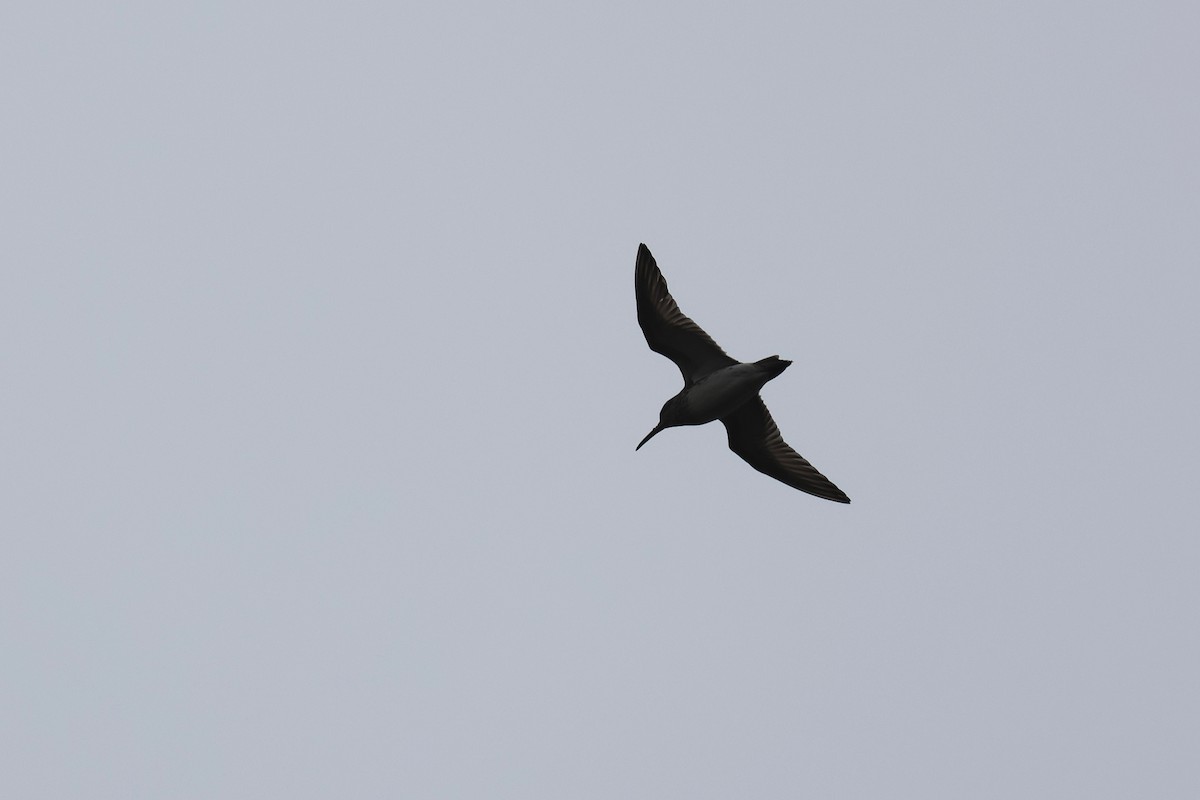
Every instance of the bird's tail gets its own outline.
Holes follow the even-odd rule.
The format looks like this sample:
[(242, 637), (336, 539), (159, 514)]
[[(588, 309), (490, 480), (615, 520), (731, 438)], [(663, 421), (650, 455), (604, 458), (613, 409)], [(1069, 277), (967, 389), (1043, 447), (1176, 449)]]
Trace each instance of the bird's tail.
[(789, 366), (794, 362), (782, 359), (776, 355), (756, 361), (757, 366), (761, 367), (768, 372), (769, 376), (768, 380), (778, 376)]

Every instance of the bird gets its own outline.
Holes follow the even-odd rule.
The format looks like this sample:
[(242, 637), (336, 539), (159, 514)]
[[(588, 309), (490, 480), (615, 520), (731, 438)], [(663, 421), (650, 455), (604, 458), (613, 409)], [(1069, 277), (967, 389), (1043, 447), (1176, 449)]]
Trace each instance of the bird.
[(680, 370), (685, 384), (682, 390), (663, 405), (658, 424), (638, 443), (635, 452), (660, 432), (671, 427), (705, 424), (719, 419), (727, 429), (729, 448), (755, 469), (791, 487), (834, 502), (850, 503), (850, 498), (785, 442), (760, 395), (761, 388), (793, 363), (775, 356), (744, 364), (730, 357), (702, 328), (680, 310), (649, 248), (643, 242), (639, 247), (635, 269), (635, 290), (638, 321), (651, 350), (671, 359)]

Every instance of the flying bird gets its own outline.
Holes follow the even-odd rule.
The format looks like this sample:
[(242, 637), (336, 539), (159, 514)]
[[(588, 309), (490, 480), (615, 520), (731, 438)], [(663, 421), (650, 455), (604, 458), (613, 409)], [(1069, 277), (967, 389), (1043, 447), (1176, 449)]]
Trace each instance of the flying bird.
[(668, 427), (704, 424), (719, 419), (727, 427), (729, 448), (755, 469), (801, 491), (836, 502), (849, 503), (850, 498), (786, 443), (758, 393), (763, 386), (781, 373), (793, 362), (773, 356), (751, 363), (740, 362), (727, 355), (708, 334), (682, 312), (669, 292), (667, 283), (646, 244), (640, 244), (635, 270), (635, 288), (638, 320), (650, 349), (671, 359), (681, 371), (685, 387), (662, 406), (659, 422), (634, 449), (640, 449), (649, 439)]

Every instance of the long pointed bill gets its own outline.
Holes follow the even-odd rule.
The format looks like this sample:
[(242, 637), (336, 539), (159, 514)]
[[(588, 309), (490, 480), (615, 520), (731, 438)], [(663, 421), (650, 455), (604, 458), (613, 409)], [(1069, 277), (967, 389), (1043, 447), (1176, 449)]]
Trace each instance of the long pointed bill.
[(643, 445), (666, 427), (660, 423), (644, 437), (635, 449), (635, 451), (640, 449)]

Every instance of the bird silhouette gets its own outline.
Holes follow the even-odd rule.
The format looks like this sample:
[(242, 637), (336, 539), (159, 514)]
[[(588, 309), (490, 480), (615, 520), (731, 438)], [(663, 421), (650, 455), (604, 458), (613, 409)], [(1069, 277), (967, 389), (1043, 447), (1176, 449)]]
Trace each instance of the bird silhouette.
[(781, 374), (792, 362), (773, 356), (749, 363), (740, 362), (727, 355), (706, 332), (682, 312), (668, 290), (667, 283), (646, 244), (640, 244), (635, 269), (635, 289), (638, 320), (650, 349), (671, 359), (681, 371), (685, 387), (662, 406), (659, 423), (637, 444), (636, 451), (662, 430), (670, 427), (704, 424), (719, 419), (726, 427), (730, 449), (755, 469), (794, 488), (831, 501), (849, 503), (850, 498), (784, 441), (758, 392), (767, 382)]

